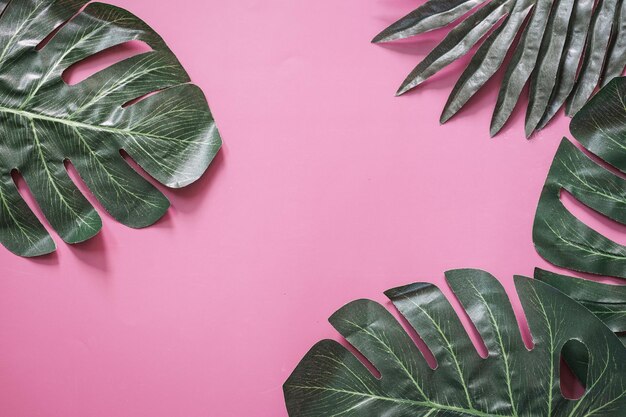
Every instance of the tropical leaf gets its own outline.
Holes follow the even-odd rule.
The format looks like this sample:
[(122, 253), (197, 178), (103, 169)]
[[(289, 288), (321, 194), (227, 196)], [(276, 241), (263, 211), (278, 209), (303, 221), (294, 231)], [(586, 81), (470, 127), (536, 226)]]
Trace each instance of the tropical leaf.
[[(626, 279), (626, 247), (609, 239), (588, 226), (567, 210), (560, 198), (563, 189), (586, 206), (619, 223), (626, 224), (626, 180), (593, 160), (567, 139), (563, 139), (555, 156), (540, 198), (533, 227), (533, 239), (538, 253), (551, 263), (572, 270)], [(624, 98), (626, 94), (626, 78), (620, 77), (614, 79), (606, 86), (577, 113), (571, 122), (571, 132), (585, 148), (622, 172), (626, 172), (626, 110)], [(595, 314), (616, 332), (626, 332), (626, 286), (608, 285), (537, 270), (535, 277), (553, 286), (578, 301)]]
[(469, 52), (476, 45), (480, 45), (467, 67), (454, 87), (441, 116), (441, 123), (446, 122), (466, 104), (502, 66), (508, 53), (512, 53), (512, 57), (506, 68), (491, 123), (490, 132), (492, 136), (498, 133), (510, 117), (525, 86), (530, 85), (525, 129), (527, 137), (547, 124), (565, 103), (567, 115), (575, 114), (592, 95), (596, 87), (621, 74), (626, 66), (626, 3), (622, 0), (599, 0), (596, 8), (594, 0), (430, 0), (386, 29), (373, 39), (375, 43), (392, 41), (409, 37), (442, 27), (451, 26), (461, 17), (460, 23), (452, 28), (446, 37), (418, 64), (401, 85), (397, 94), (402, 94), (416, 87), (443, 68)]
[[(487, 359), (480, 357), (451, 306), (439, 289), (432, 284), (420, 283), (390, 290), (385, 293), (426, 344), (437, 361), (437, 369), (431, 369), (411, 338), (387, 310), (375, 301), (361, 300), (350, 303), (332, 316), (329, 322), (380, 372), (380, 378), (376, 377), (348, 350), (335, 341), (325, 340), (315, 345), (300, 363), (284, 385), (287, 408), (291, 417), (370, 416), (484, 417), (499, 416), (557, 417), (566, 416), (622, 416), (626, 405), (626, 350), (614, 334), (586, 309), (555, 289), (539, 281), (517, 276), (515, 283), (532, 333), (534, 347), (528, 351), (522, 340), (517, 322), (505, 291), (493, 276), (478, 270), (457, 270), (446, 273), (447, 280), (480, 334), (489, 352)], [(559, 360), (562, 354), (583, 376), (586, 387), (584, 395), (578, 400), (567, 399), (561, 394)], [(586, 357), (586, 363), (573, 363)]]
[[(579, 302), (607, 325), (610, 329), (616, 333), (622, 333), (626, 332), (626, 286), (609, 285), (559, 274), (536, 268), (534, 274), (534, 278), (546, 283), (556, 288), (563, 293)], [(626, 339), (623, 335), (620, 338), (626, 346)]]
[[(20, 196), (11, 175), (14, 169), (22, 175), (46, 218), (63, 240), (69, 243), (81, 242), (94, 236), (101, 229), (101, 218), (69, 178), (64, 162), (70, 161), (86, 184), (105, 209), (121, 223), (135, 228), (148, 226), (161, 217), (170, 205), (167, 198), (126, 163), (119, 151), (124, 150), (149, 174), (168, 187), (182, 187), (196, 180), (205, 170), (220, 147), (221, 140), (204, 95), (197, 86), (190, 84), (188, 75), (158, 34), (138, 18), (123, 9), (100, 3), (86, 4), (88, 0), (0, 0), (0, 127), (3, 143), (0, 155), (0, 242), (14, 253), (24, 256), (43, 255), (56, 249), (53, 240)], [(99, 52), (128, 41), (143, 41), (153, 50), (121, 61), (74, 85), (67, 85), (61, 76), (68, 67)]]
[[(565, 190), (588, 207), (622, 224), (626, 224), (626, 180), (593, 161), (567, 139), (563, 139), (555, 156), (539, 200), (533, 228), (533, 240), (540, 255), (553, 264), (573, 270), (602, 275), (614, 276), (626, 279), (626, 247), (611, 240), (589, 227), (569, 212), (560, 199), (561, 190)], [(626, 78), (621, 77), (613, 80), (596, 95), (572, 120), (571, 131), (575, 138), (588, 150), (621, 171), (626, 173), (626, 109), (623, 104), (626, 93)]]
[(536, 249), (541, 256), (555, 265), (578, 271), (626, 278), (626, 248), (602, 235), (585, 224), (568, 211), (560, 199), (561, 189), (566, 190), (584, 204), (621, 222), (626, 222), (626, 181), (602, 168), (566, 139), (563, 139), (554, 160), (540, 198), (533, 227), (533, 238)]

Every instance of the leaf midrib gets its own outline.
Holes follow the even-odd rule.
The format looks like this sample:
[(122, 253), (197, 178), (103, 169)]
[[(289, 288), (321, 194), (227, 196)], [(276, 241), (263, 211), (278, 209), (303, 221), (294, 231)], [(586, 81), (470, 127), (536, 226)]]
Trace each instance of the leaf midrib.
[(383, 396), (333, 388), (317, 386), (291, 385), (286, 386), (297, 389), (320, 390), (325, 391), (329, 391), (356, 396), (371, 398), (375, 400), (386, 401), (404, 404), (420, 406), (465, 414), (478, 417), (515, 417), (512, 415), (505, 415), (484, 413), (478, 410), (464, 408), (441, 404), (430, 401), (420, 401)]
[(6, 211), (17, 226), (20, 231), (28, 240), (30, 242), (34, 244), (35, 240), (31, 237), (29, 232), (22, 226), (22, 222), (17, 219), (14, 214), (12, 209), (6, 200), (4, 193), (0, 185), (0, 201), (2, 202), (2, 206), (6, 209)]
[(488, 303), (474, 283), (470, 282), (471, 286), (485, 307), (489, 315), (489, 318), (496, 335), (505, 367), (504, 371), (510, 404), (513, 410), (513, 416), (518, 417), (517, 407), (513, 397), (513, 391), (511, 381), (511, 373), (509, 363), (509, 356), (503, 342), (499, 326), (491, 309)]
[(591, 192), (606, 198), (612, 201), (622, 204), (626, 203), (626, 199), (616, 197), (616, 196), (602, 191), (604, 190), (601, 185), (595, 186), (582, 178), (563, 161), (561, 161), (562, 166), (573, 176)]
[(597, 249), (592, 245), (588, 244), (584, 242), (576, 242), (572, 240), (567, 239), (555, 230), (549, 222), (546, 219), (544, 222), (548, 227), (553, 234), (566, 245), (579, 249), (593, 255), (606, 258), (620, 260), (626, 260), (626, 256), (622, 256)]
[(405, 295), (405, 300), (409, 302), (421, 311), (431, 322), (445, 343), (444, 349), (448, 351), (452, 358), (454, 362), (458, 376), (465, 393), (467, 402), (469, 407), (473, 407), (472, 401), (469, 393), (467, 384), (460, 366), (456, 353), (453, 348), (451, 343), (441, 328), (439, 324), (428, 312), (412, 299)]
[(115, 176), (109, 170), (106, 164), (102, 163), (98, 155), (89, 145), (78, 129), (74, 128), (75, 133), (81, 142), (86, 148), (91, 156), (93, 157), (96, 162), (103, 170), (111, 181), (121, 189), (128, 193), (134, 197), (152, 207), (156, 208), (159, 206), (152, 202), (147, 199), (142, 197), (131, 190), (119, 182)]
[[(129, 136), (133, 136), (135, 135), (148, 137), (165, 141), (171, 141), (172, 138), (145, 132), (134, 131), (129, 129), (123, 129), (99, 125), (95, 125), (46, 115), (29, 111), (0, 106), (0, 113), (7, 113), (20, 116), (29, 119), (34, 119), (63, 124), (75, 128), (81, 128), (91, 130), (101, 131)], [(176, 138), (177, 141), (186, 143), (203, 144), (206, 142), (191, 141), (181, 138)]]
[(356, 323), (346, 320), (346, 323), (355, 327), (364, 332), (369, 336), (373, 338), (384, 347), (387, 352), (393, 357), (395, 362), (399, 365), (402, 370), (412, 382), (419, 392), (423, 398), (428, 399), (423, 389), (404, 363), (398, 356), (389, 344), (385, 343), (382, 339), (375, 334), (369, 331), (365, 328), (361, 326)]
[(42, 165), (51, 185), (58, 196), (62, 204), (66, 206), (70, 212), (74, 215), (77, 221), (83, 224), (88, 228), (94, 231), (99, 230), (87, 222), (75, 208), (68, 202), (66, 198), (59, 188), (52, 173), (51, 173), (42, 150), (42, 146), (39, 140), (35, 125), (30, 119), (29, 121), (35, 144), (37, 149), (37, 153), (42, 163)]

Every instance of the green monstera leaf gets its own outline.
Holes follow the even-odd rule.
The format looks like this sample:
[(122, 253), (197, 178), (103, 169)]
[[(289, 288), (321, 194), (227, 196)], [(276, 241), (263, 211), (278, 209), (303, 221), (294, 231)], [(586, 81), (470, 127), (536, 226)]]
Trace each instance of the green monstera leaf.
[[(626, 279), (626, 247), (615, 242), (588, 226), (571, 213), (561, 201), (561, 194), (564, 189), (586, 206), (619, 223), (626, 224), (626, 180), (609, 169), (617, 169), (626, 173), (626, 108), (624, 104), (626, 95), (626, 78), (618, 77), (606, 86), (576, 114), (571, 123), (571, 133), (589, 151), (610, 164), (613, 168), (601, 166), (568, 140), (563, 139), (555, 156), (540, 197), (533, 227), (533, 240), (538, 253), (546, 260), (558, 266), (571, 270)], [(585, 305), (616, 332), (626, 332), (626, 287), (603, 284), (556, 274), (541, 270), (536, 272), (536, 277), (560, 290)]]
[[(170, 204), (166, 197), (128, 165), (119, 152), (124, 149), (149, 175), (168, 187), (182, 187), (198, 179), (205, 170), (220, 147), (221, 139), (203, 93), (197, 86), (192, 85), (186, 72), (158, 34), (138, 18), (123, 9), (100, 3), (86, 4), (88, 0), (0, 0), (0, 134), (3, 138), (0, 154), (0, 242), (15, 254), (34, 257), (54, 251), (55, 243), (19, 194), (11, 175), (15, 169), (22, 175), (47, 220), (65, 242), (76, 243), (89, 239), (101, 229), (101, 218), (69, 178), (64, 162), (69, 161), (105, 209), (121, 223), (136, 228), (151, 225), (164, 214)], [(67, 85), (61, 76), (68, 67), (101, 51), (129, 41), (143, 41), (153, 50), (121, 61), (74, 85)]]
[(461, 22), (452, 28), (443, 41), (432, 50), (413, 70), (399, 88), (398, 94), (402, 94), (414, 88), (452, 62), (471, 51), (475, 45), (480, 45), (454, 87), (441, 117), (441, 123), (446, 122), (463, 107), (474, 94), (481, 89), (503, 64), (508, 52), (512, 50), (512, 58), (507, 65), (492, 119), (490, 131), (493, 137), (502, 128), (511, 115), (525, 85), (529, 84), (529, 101), (527, 109), (525, 130), (527, 136), (548, 123), (565, 103), (567, 115), (574, 115), (591, 96), (598, 83), (603, 84), (622, 73), (626, 64), (626, 2), (619, 0), (478, 0), (429, 0), (423, 5), (390, 26), (374, 38), (373, 42), (386, 42), (409, 37), (435, 29), (452, 25), (461, 17)]
[[(449, 284), (478, 330), (489, 352), (487, 359), (481, 358), (448, 301), (436, 286), (424, 283), (410, 285), (385, 292), (401, 314), (424, 341), (437, 361), (436, 369), (431, 369), (411, 338), (387, 310), (375, 301), (361, 300), (350, 303), (332, 316), (330, 322), (380, 373), (379, 379), (356, 357), (338, 342), (327, 340), (317, 343), (300, 363), (284, 385), (287, 408), (291, 417), (363, 416), (493, 417), (497, 416), (560, 417), (622, 417), (626, 408), (626, 350), (614, 334), (586, 309), (557, 290), (539, 281), (516, 276), (516, 285), (531, 331), (534, 347), (529, 351), (522, 340), (517, 322), (505, 291), (493, 276), (478, 270), (454, 270), (445, 274)], [(562, 352), (580, 374), (586, 386), (585, 394), (577, 400), (565, 399), (560, 390), (560, 359)], [(586, 357), (585, 366), (573, 362)]]
[(578, 271), (626, 278), (626, 247), (611, 240), (589, 227), (577, 218), (565, 207), (560, 198), (563, 188), (584, 204), (620, 222), (626, 222), (626, 181), (601, 167), (566, 139), (563, 139), (555, 157), (539, 201), (533, 228), (533, 239), (538, 253), (544, 258), (555, 265)]

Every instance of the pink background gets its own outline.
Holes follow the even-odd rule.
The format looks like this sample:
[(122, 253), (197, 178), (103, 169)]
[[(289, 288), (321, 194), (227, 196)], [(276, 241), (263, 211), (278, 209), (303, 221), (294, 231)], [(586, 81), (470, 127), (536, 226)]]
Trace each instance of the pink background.
[[(409, 42), (387, 46), (370, 45), (369, 40), (381, 29), (419, 4), (412, 0), (295, 0), (179, 0), (174, 3), (149, 0), (114, 0), (149, 22), (165, 39), (208, 96), (225, 144), (205, 177), (187, 189), (166, 192), (173, 206), (168, 215), (151, 228), (136, 231), (120, 225), (103, 212), (104, 230), (91, 242), (71, 247), (59, 241), (57, 254), (34, 260), (19, 259), (0, 247), (0, 415), (13, 417), (58, 416), (70, 417), (285, 416), (281, 385), (306, 351), (319, 339), (337, 336), (325, 319), (345, 302), (364, 297), (383, 300), (382, 290), (422, 279), (442, 283), (445, 269), (473, 266), (491, 271), (512, 291), (512, 274), (531, 274), (534, 266), (547, 266), (532, 249), (531, 227), (538, 196), (560, 138), (569, 132), (564, 117), (529, 141), (523, 138), (523, 110), (494, 140), (488, 137), (488, 125), (498, 85), (495, 81), (446, 126), (438, 126), (439, 113), (464, 61), (430, 80), (426, 87), (399, 99), (392, 94), (408, 72), (442, 36), (441, 30)], [(609, 227), (593, 218), (599, 228)]]

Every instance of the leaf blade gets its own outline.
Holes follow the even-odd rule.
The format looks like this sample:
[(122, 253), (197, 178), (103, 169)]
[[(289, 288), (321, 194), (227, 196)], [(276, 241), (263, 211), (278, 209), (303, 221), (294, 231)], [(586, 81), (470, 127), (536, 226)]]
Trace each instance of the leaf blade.
[(597, 211), (611, 215), (621, 213), (620, 218), (625, 222), (626, 204), (624, 186), (626, 182), (601, 168), (584, 155), (567, 140), (563, 139), (555, 157), (540, 197), (533, 226), (533, 241), (538, 252), (543, 258), (556, 265), (579, 271), (626, 278), (626, 248), (610, 240), (580, 221), (568, 211), (560, 200), (560, 192), (563, 187), (581, 201)]
[(467, 102), (495, 73), (499, 69), (525, 18), (533, 6), (534, 1), (517, 1), (513, 9), (502, 25), (495, 30), (482, 44), (455, 85), (447, 101), (440, 119), (440, 123), (445, 123), (464, 106)]
[[(617, 337), (586, 309), (553, 288), (538, 281), (517, 277), (516, 285), (536, 341), (533, 351), (525, 350), (507, 297), (493, 277), (479, 270), (449, 271), (448, 278), (456, 293), (462, 295), (466, 303), (493, 307), (497, 312), (492, 319), (487, 317), (486, 330), (493, 323), (513, 337), (504, 347), (516, 369), (514, 385), (525, 388), (512, 394), (519, 405), (519, 414), (514, 414), (510, 403), (503, 401), (485, 389), (491, 385), (502, 386), (504, 381), (493, 376), (493, 370), (501, 368), (502, 358), (477, 359), (481, 372), (474, 373), (467, 389), (475, 403), (474, 407), (467, 406), (465, 394), (459, 386), (447, 386), (448, 379), (432, 380), (442, 367), (452, 366), (452, 363), (440, 363), (438, 369), (425, 371), (421, 378), (436, 396), (426, 395), (425, 399), (408, 398), (409, 378), (398, 373), (397, 362), (389, 349), (380, 349), (380, 343), (369, 337), (363, 338), (363, 331), (381, 331), (393, 327), (393, 335), (400, 335), (399, 325), (383, 307), (371, 301), (358, 301), (347, 305), (333, 317), (360, 323), (356, 334), (344, 327), (342, 331), (354, 340), (361, 339), (354, 345), (381, 370), (381, 379), (375, 378), (354, 355), (335, 341), (325, 340), (315, 345), (298, 365), (284, 385), (285, 399), (290, 417), (366, 416), (379, 415), (394, 417), (413, 415), (460, 417), (514, 416), (557, 417), (576, 415), (577, 411), (592, 412), (602, 411), (604, 416), (617, 417), (626, 402), (623, 383), (626, 352)], [(588, 393), (579, 400), (567, 400), (561, 395), (558, 377), (561, 350), (572, 337), (582, 341), (590, 353)], [(410, 323), (418, 332), (434, 324), (421, 309), (417, 314), (414, 306), (424, 308), (434, 301), (439, 308), (447, 303), (431, 285), (418, 283), (386, 292), (394, 303), (413, 312)], [(414, 352), (415, 345), (403, 334), (399, 339), (383, 338), (396, 346), (396, 353), (407, 342), (406, 352)], [(463, 364), (467, 353), (469, 361), (476, 352), (472, 346), (463, 349)], [(484, 317), (481, 312), (469, 309), (468, 313), (482, 322)], [(459, 319), (444, 306), (445, 317), (455, 322)], [(441, 330), (454, 343), (453, 328)], [(464, 285), (468, 281), (478, 288), (478, 292)], [(480, 294), (487, 294), (484, 304)]]
[[(25, 179), (49, 223), (67, 243), (76, 243), (91, 238), (101, 229), (101, 221), (96, 211), (81, 193), (66, 172), (64, 161), (69, 160), (107, 212), (119, 221), (131, 227), (146, 227), (161, 218), (170, 205), (166, 197), (126, 163), (119, 153), (123, 149), (156, 180), (169, 187), (183, 187), (197, 180), (205, 171), (221, 146), (221, 138), (205, 97), (198, 87), (191, 84), (187, 74), (161, 37), (144, 22), (124, 9), (102, 3), (79, 0), (25, 0), (0, 4), (6, 6), (0, 18), (0, 78), (13, 82), (0, 84), (0, 119), (8, 121), (2, 128), (11, 145), (0, 163), (0, 172), (9, 172), (16, 167)], [(62, 78), (64, 71), (74, 64), (106, 49), (131, 41), (145, 42), (152, 50), (115, 63), (75, 85), (67, 85)], [(20, 223), (6, 220), (4, 228), (0, 228), (0, 241), (6, 244)], [(59, 28), (41, 49), (35, 49), (55, 28)], [(17, 207), (1, 208), (6, 211), (5, 220)], [(32, 250), (43, 253), (51, 248), (49, 241), (42, 250)], [(48, 233), (37, 228), (40, 238)], [(11, 204), (23, 205), (11, 197)], [(22, 253), (29, 251), (20, 246)]]
[(491, 121), (490, 131), (491, 137), (496, 135), (508, 120), (516, 105), (522, 90), (535, 67), (541, 43), (548, 20), (552, 4), (552, 0), (538, 0), (530, 20), (526, 26), (511, 60), (508, 65), (501, 85)]
[(415, 68), (407, 77), (398, 90), (396, 94), (401, 95), (414, 88), (441, 69), (465, 54), (503, 17), (507, 14), (512, 5), (512, 0), (493, 0), (470, 16), (449, 32), (445, 39), (430, 52)]
[(612, 42), (610, 46), (602, 78), (601, 86), (603, 87), (614, 78), (622, 75), (626, 66), (626, 2), (619, 0), (616, 10), (615, 19), (613, 26)]
[(609, 285), (559, 274), (536, 268), (534, 273), (535, 278), (557, 289), (584, 306), (601, 320), (614, 332), (626, 332), (626, 286)]
[(576, 0), (564, 47), (564, 53), (562, 57), (557, 75), (557, 82), (547, 107), (538, 125), (539, 129), (543, 129), (556, 114), (563, 105), (573, 89), (575, 84), (580, 61), (582, 58), (586, 39), (592, 14), (594, 4), (594, 0)]
[(541, 44), (535, 69), (532, 73), (529, 91), (529, 100), (527, 108), (525, 124), (525, 131), (527, 138), (535, 131), (545, 113), (557, 83), (557, 76), (561, 59), (563, 53), (570, 21), (575, 0), (559, 0), (555, 5), (553, 10), (549, 17), (547, 28)]
[(582, 66), (580, 69), (577, 81), (572, 94), (566, 102), (566, 114), (572, 116), (578, 112), (589, 99), (597, 86), (600, 78), (604, 61), (609, 45), (610, 35), (616, 9), (617, 0), (601, 0), (594, 12), (589, 31), (589, 37)]
[(486, 0), (454, 0), (447, 2), (443, 2), (436, 0), (429, 0), (418, 8), (392, 24), (373, 38), (372, 43), (389, 42), (395, 40), (402, 39), (443, 27), (465, 14), (475, 7), (483, 3)]

